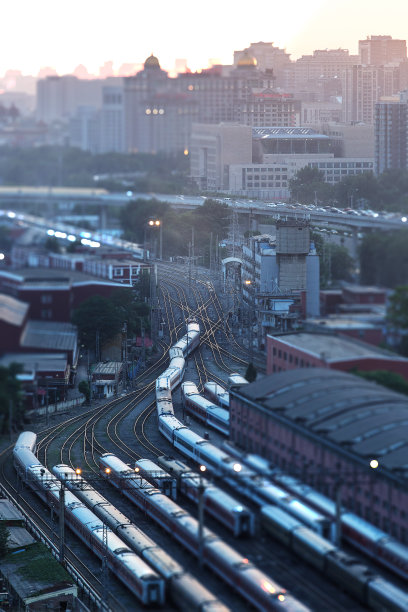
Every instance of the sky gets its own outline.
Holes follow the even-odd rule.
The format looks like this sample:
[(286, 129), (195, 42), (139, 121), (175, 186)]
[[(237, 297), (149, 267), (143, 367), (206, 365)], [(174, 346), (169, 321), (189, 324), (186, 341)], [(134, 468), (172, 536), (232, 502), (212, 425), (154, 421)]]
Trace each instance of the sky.
[(286, 49), (293, 59), (317, 49), (334, 48), (347, 48), (352, 53), (358, 53), (358, 40), (374, 34), (388, 34), (395, 38), (408, 38), (408, 0), (291, 0), (282, 4), (269, 0), (209, 0), (200, 3), (189, 0), (150, 0), (145, 2), (133, 0), (14, 0), (4, 4), (1, 10), (2, 28), (0, 39), (0, 74), (9, 69), (19, 69), (25, 74), (37, 74), (41, 67), (48, 66), (55, 68), (59, 74), (71, 73), (78, 64), (84, 64), (90, 72), (96, 74), (105, 61), (113, 60), (115, 70), (123, 63), (141, 63), (152, 53), (157, 56), (164, 70), (173, 70), (176, 58), (187, 58), (190, 69), (197, 70), (208, 67), (210, 58), (225, 64), (232, 64), (234, 50), (244, 49), (252, 42), (265, 41)]

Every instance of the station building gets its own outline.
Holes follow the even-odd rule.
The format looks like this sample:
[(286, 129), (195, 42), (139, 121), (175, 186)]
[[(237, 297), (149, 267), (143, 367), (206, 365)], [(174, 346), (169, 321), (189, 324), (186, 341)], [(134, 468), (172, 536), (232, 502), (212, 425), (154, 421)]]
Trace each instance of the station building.
[[(232, 387), (230, 391), (230, 439), (246, 451), (259, 454), (286, 472), (294, 475), (334, 499), (336, 486), (340, 481), (342, 505), (404, 542), (408, 543), (407, 515), (408, 501), (408, 401), (406, 396), (347, 373), (323, 368), (300, 368), (266, 377), (253, 383)], [(378, 462), (378, 469), (373, 469), (369, 463), (375, 458)]]

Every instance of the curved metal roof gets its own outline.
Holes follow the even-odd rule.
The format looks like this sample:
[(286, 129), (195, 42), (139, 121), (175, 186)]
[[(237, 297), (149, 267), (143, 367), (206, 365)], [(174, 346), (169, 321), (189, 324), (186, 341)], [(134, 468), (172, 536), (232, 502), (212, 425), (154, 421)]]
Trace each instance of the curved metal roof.
[(322, 368), (303, 368), (271, 375), (232, 392), (257, 402), (266, 410), (276, 411), (306, 428), (352, 451), (361, 457), (379, 457), (383, 466), (391, 470), (399, 470), (408, 474), (408, 397), (348, 373)]

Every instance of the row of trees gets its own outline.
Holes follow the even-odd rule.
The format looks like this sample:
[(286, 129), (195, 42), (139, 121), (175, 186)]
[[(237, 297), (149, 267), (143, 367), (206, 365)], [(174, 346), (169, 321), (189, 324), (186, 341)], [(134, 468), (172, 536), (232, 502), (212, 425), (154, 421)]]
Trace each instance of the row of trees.
[(399, 285), (403, 285), (407, 282), (408, 276), (408, 230), (402, 229), (398, 230), (386, 232), (385, 231), (368, 233), (364, 235), (360, 248), (360, 277), (363, 284), (383, 286), (389, 288), (394, 288)]
[[(188, 173), (188, 160), (184, 155), (154, 154), (137, 153), (133, 154), (109, 153), (98, 155), (72, 147), (45, 146), (33, 149), (25, 149), (2, 146), (0, 150), (0, 183), (8, 185), (18, 185), (84, 187), (95, 187), (94, 175), (107, 175), (96, 186), (118, 191), (128, 190), (141, 191), (156, 191), (166, 193), (182, 193)], [(124, 185), (114, 174), (131, 173), (134, 177)]]
[(301, 203), (312, 203), (316, 200), (324, 204), (330, 204), (343, 208), (352, 207), (357, 208), (361, 205), (374, 210), (385, 210), (403, 212), (408, 211), (408, 170), (389, 170), (377, 176), (370, 172), (346, 177), (332, 186), (324, 181), (324, 174), (316, 168), (307, 166), (297, 172), (296, 176), (289, 182), (291, 191), (292, 199)]

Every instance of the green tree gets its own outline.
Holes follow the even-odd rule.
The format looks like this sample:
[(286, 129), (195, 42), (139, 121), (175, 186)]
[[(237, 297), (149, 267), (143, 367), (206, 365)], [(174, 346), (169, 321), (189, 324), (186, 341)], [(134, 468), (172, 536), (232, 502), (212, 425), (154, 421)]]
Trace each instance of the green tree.
[(408, 383), (403, 376), (397, 373), (389, 371), (384, 370), (364, 371), (357, 370), (352, 373), (363, 378), (377, 383), (383, 386), (391, 389), (397, 392), (402, 393), (408, 395)]
[(253, 363), (251, 361), (248, 365), (245, 375), (246, 380), (250, 383), (254, 382), (256, 380), (257, 376), (257, 371)]
[(320, 282), (321, 288), (327, 288), (341, 280), (348, 281), (352, 280), (352, 277), (355, 266), (354, 260), (350, 255), (347, 249), (340, 245), (326, 241), (318, 232), (312, 232), (311, 237), (315, 245), (317, 254), (319, 255), (320, 265)]
[(0, 522), (0, 558), (1, 558), (5, 557), (8, 551), (8, 547), (7, 544), (10, 533), (6, 525), (2, 522)]
[(360, 260), (361, 282), (365, 284), (373, 284), (393, 288), (399, 285), (405, 284), (408, 277), (408, 229), (401, 229), (396, 231), (384, 232), (375, 232), (364, 235), (360, 248)]
[(89, 381), (83, 380), (79, 382), (78, 387), (78, 391), (84, 395), (86, 403), (89, 403), (90, 399), (90, 386), (88, 382)]
[(331, 201), (333, 197), (333, 190), (331, 186), (324, 181), (324, 174), (316, 168), (308, 166), (306, 166), (297, 172), (295, 177), (289, 181), (292, 199), (293, 199), (301, 203), (313, 203), (315, 200), (325, 202)]
[[(21, 364), (13, 363), (8, 367), (0, 366), (0, 432), (4, 433), (10, 430), (17, 430), (21, 428), (23, 424), (24, 412), (24, 408), (22, 399), (21, 384), (17, 377), (22, 370)], [(10, 401), (12, 410), (11, 413), (12, 423), (9, 422), (10, 408)]]
[(101, 346), (122, 330), (123, 320), (120, 313), (110, 299), (96, 295), (84, 301), (73, 313), (72, 323), (78, 327), (80, 342), (84, 344), (89, 349), (95, 348), (97, 331), (98, 332)]
[(404, 285), (402, 286), (398, 286), (390, 297), (387, 313), (387, 319), (393, 326), (399, 329), (408, 329), (408, 285)]

